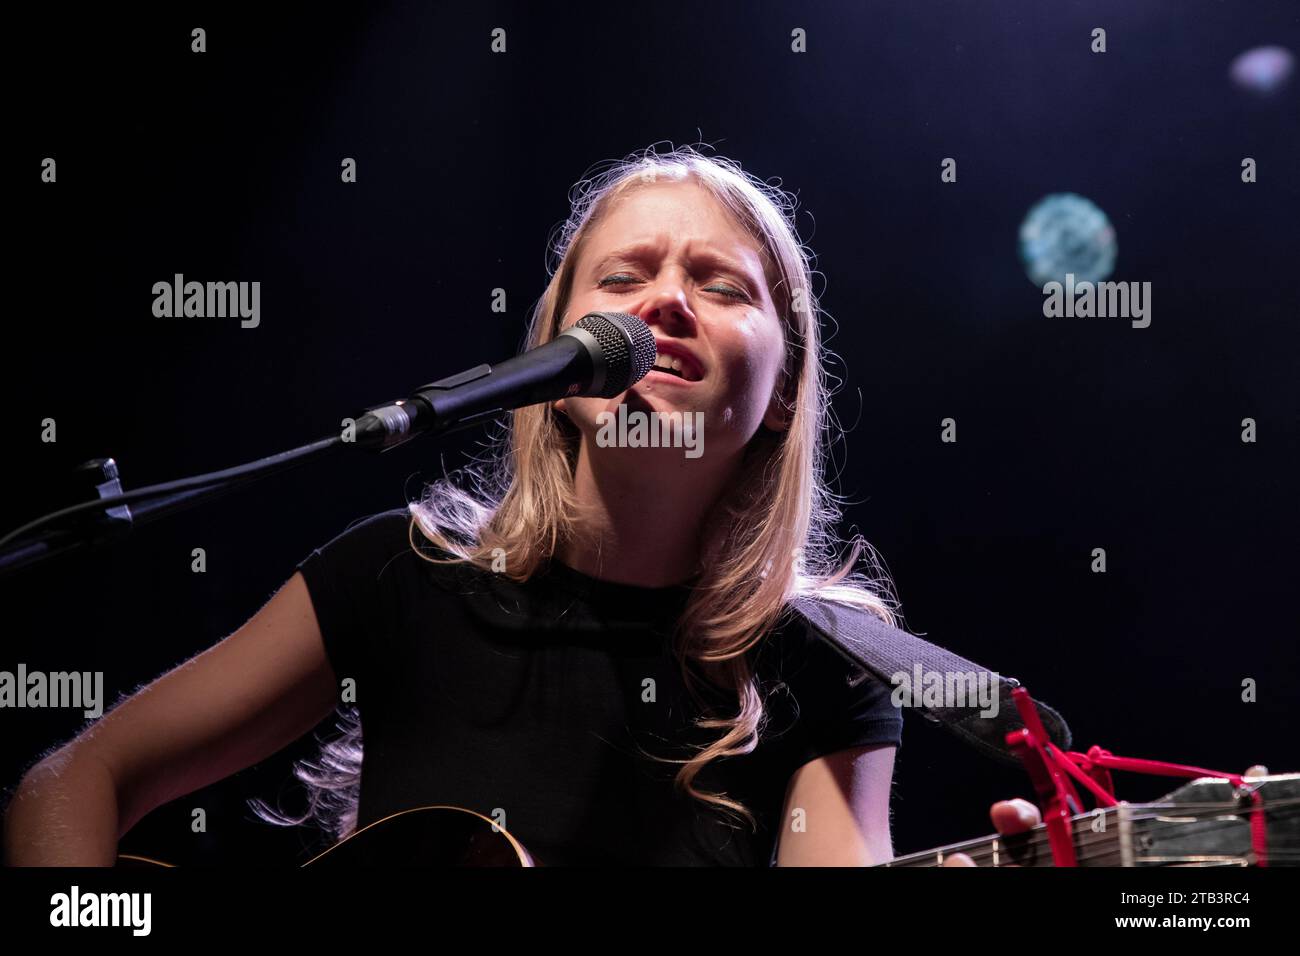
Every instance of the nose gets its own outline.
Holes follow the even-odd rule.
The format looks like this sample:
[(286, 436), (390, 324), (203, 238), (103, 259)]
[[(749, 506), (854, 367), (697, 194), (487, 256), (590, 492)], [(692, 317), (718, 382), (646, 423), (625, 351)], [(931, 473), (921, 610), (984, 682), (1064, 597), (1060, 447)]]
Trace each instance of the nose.
[(659, 326), (667, 334), (677, 337), (688, 337), (694, 334), (696, 319), (681, 284), (674, 281), (665, 281), (658, 284), (651, 293), (649, 298), (638, 312), (638, 316), (650, 326)]

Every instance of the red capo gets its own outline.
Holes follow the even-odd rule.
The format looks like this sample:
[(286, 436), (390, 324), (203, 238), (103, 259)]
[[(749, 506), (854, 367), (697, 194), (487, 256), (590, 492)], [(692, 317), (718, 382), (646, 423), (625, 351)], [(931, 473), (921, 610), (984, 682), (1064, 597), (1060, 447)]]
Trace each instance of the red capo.
[[(1071, 778), (1092, 793), (1099, 808), (1117, 805), (1110, 769), (1184, 778), (1211, 777), (1227, 780), (1236, 788), (1247, 788), (1257, 809), (1262, 801), (1259, 792), (1248, 787), (1247, 779), (1238, 774), (1152, 760), (1118, 757), (1095, 745), (1085, 753), (1062, 751), (1053, 744), (1042, 723), (1036, 707), (1027, 690), (1022, 686), (1013, 689), (1012, 696), (1025, 727), (1007, 735), (1006, 743), (1023, 762), (1038, 795), (1043, 821), (1046, 825), (1055, 866), (1077, 867), (1070, 821), (1073, 816), (1084, 812), (1083, 804)], [(1260, 811), (1251, 813), (1251, 836), (1258, 867), (1267, 866), (1265, 817)]]

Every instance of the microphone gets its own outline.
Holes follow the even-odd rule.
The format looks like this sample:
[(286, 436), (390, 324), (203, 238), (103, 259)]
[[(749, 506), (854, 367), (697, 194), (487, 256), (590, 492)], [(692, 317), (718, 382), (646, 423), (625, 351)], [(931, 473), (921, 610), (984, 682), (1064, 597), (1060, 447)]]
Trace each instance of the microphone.
[(494, 365), (485, 364), (417, 388), (410, 397), (368, 409), (355, 421), (354, 444), (370, 449), (387, 450), (426, 432), (447, 432), (471, 426), (507, 410), (577, 396), (613, 398), (632, 386), (649, 372), (656, 354), (655, 337), (643, 320), (627, 313), (591, 312), (546, 344)]

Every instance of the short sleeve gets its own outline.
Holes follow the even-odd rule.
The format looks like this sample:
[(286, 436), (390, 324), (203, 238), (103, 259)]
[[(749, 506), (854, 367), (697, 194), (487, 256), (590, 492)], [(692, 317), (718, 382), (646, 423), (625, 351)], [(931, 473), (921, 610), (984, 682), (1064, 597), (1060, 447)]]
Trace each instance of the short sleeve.
[(410, 516), (406, 510), (395, 510), (371, 516), (353, 525), (326, 544), (312, 551), (295, 567), (304, 577), (319, 626), (327, 657), (338, 681), (350, 677), (359, 680), (366, 669), (364, 650), (378, 645), (391, 622), (394, 606), (398, 599), (395, 575), (388, 572), (393, 559), (412, 549), (408, 539)]
[[(845, 687), (836, 694), (820, 725), (813, 727), (808, 739), (810, 759), (845, 749), (874, 745), (888, 745), (901, 746), (903, 720), (901, 710), (892, 703), (892, 689), (871, 673), (854, 668), (839, 678)], [(856, 686), (850, 685), (850, 680), (857, 680)]]
[(801, 756), (804, 762), (838, 751), (858, 747), (884, 745), (901, 747), (903, 722), (902, 710), (893, 703), (892, 687), (870, 672), (845, 659), (812, 629), (808, 627), (804, 640), (804, 659), (794, 681), (800, 714), (799, 721), (803, 726)]

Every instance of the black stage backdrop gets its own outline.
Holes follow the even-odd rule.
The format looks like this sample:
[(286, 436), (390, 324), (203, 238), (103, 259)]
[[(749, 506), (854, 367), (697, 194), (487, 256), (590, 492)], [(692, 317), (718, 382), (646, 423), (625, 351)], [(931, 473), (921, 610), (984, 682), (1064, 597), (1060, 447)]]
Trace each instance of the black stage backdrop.
[[(801, 234), (817, 253), (841, 388), (834, 406), (849, 435), (835, 450), (836, 487), (850, 499), (844, 530), (864, 533), (889, 564), (911, 629), (1024, 683), (1070, 720), (1079, 746), (1225, 769), (1300, 770), (1294, 739), (1297, 667), (1297, 224), (1300, 164), (1296, 83), (1267, 98), (1233, 87), (1227, 65), (1244, 49), (1272, 42), (1300, 51), (1300, 16), (1292, 2), (924, 3), (435, 4), (173, 9), (25, 10), (10, 22), (9, 287), (2, 384), (6, 417), (3, 530), (55, 506), (67, 471), (89, 457), (114, 455), (128, 488), (250, 460), (332, 432), (340, 418), (434, 378), (514, 353), (544, 282), (546, 240), (567, 212), (567, 190), (594, 164), (652, 144), (702, 144), (799, 193)], [(4, 580), (0, 670), (103, 670), (109, 702), (230, 633), (262, 605), (304, 555), (361, 516), (393, 507), (475, 451), (483, 432), (295, 471), (137, 532), (128, 543), (31, 567)], [(1150, 327), (1118, 319), (1049, 318), (1016, 253), (1019, 224), (1037, 199), (1059, 191), (1083, 194), (1107, 212), (1119, 238), (1115, 279), (1152, 283)], [(184, 863), (293, 862), (314, 836), (253, 821), (246, 798), (286, 796), (291, 760), (315, 749), (307, 738), (272, 760), (152, 813), (123, 846)], [(991, 763), (920, 719), (908, 718), (897, 770), (894, 841), (899, 853), (985, 834), (992, 800), (1033, 793), (1020, 771)], [(154, 319), (151, 286), (173, 276), (262, 282), (261, 321)], [(0, 783), (9, 788), (34, 758), (82, 726), (77, 711), (0, 711)], [(1121, 797), (1151, 800), (1170, 783), (1119, 774)], [(357, 183), (340, 183), (342, 158), (357, 159)], [(958, 160), (958, 182), (941, 182), (943, 158)], [(191, 812), (207, 811), (207, 834), (190, 833)], [(958, 442), (941, 442), (941, 420), (956, 419)], [(57, 183), (40, 181), (45, 157), (57, 160)], [(1107, 30), (1107, 52), (1091, 52), (1093, 28)], [(1243, 158), (1257, 161), (1258, 182), (1242, 182)], [(193, 28), (206, 30), (207, 52), (191, 52)], [(202, 547), (208, 571), (191, 572), (191, 549)], [(491, 311), (495, 288), (507, 290), (508, 312)], [(57, 442), (41, 441), (43, 419), (57, 421)], [(506, 53), (490, 50), (495, 27), (506, 30)], [(792, 31), (803, 28), (808, 52), (792, 53)], [(1093, 572), (1093, 549), (1105, 548), (1106, 573)], [(1257, 441), (1242, 441), (1244, 418), (1256, 421)]]

